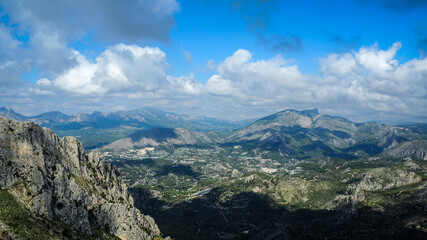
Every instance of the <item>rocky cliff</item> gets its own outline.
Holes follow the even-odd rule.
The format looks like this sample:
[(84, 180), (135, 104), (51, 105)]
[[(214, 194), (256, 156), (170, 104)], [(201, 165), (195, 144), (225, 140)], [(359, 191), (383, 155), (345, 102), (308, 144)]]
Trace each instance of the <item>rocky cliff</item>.
[[(41, 127), (35, 123), (27, 122), (23, 123), (0, 117), (0, 187), (1, 191), (7, 191), (39, 221), (60, 222), (87, 236), (93, 236), (97, 229), (125, 239), (153, 239), (160, 234), (158, 227), (150, 216), (143, 215), (133, 205), (133, 201), (128, 192), (127, 187), (122, 180), (116, 168), (99, 160), (96, 154), (85, 154), (82, 144), (73, 137), (60, 138), (49, 129)], [(2, 223), (0, 218), (0, 226), (13, 232), (13, 228), (8, 228), (7, 223)]]

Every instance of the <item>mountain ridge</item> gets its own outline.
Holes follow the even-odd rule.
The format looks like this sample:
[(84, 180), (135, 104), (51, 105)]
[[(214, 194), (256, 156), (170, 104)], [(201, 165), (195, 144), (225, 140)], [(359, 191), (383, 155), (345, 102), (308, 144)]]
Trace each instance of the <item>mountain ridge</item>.
[(249, 123), (248, 121), (236, 121), (236, 122), (211, 118), (186, 115), (167, 112), (158, 109), (148, 108), (143, 108), (126, 111), (118, 111), (107, 113), (96, 111), (92, 113), (81, 113), (74, 115), (69, 115), (56, 111), (40, 114), (36, 116), (28, 117), (18, 114), (7, 108), (1, 108), (0, 116), (5, 116), (20, 121), (31, 121), (53, 130), (60, 136), (74, 136), (84, 143), (84, 146), (88, 149), (92, 149), (101, 147), (114, 141), (127, 136), (135, 131), (154, 128), (183, 128), (194, 131), (201, 131), (205, 132), (215, 130), (229, 130), (241, 127)]
[[(147, 121), (148, 124), (152, 124), (155, 126), (170, 127), (178, 127), (187, 121), (189, 122), (188, 127), (192, 130), (199, 130), (214, 129), (221, 126), (225, 129), (239, 126), (246, 123), (248, 121), (231, 121), (201, 116), (194, 116), (183, 114), (178, 114), (157, 109), (151, 108), (142, 108), (130, 110), (123, 110), (111, 112), (105, 112), (95, 111), (91, 113), (80, 113), (73, 115), (65, 114), (59, 111), (53, 111), (47, 112), (33, 116), (25, 116), (15, 112), (10, 108), (2, 107), (0, 110), (0, 116), (6, 117), (20, 121), (29, 120), (40, 124), (57, 123), (61, 123), (66, 122), (70, 123), (77, 122), (96, 122), (100, 119), (104, 118), (119, 121), (137, 121), (142, 122)], [(175, 120), (176, 123), (166, 123), (167, 120), (171, 121)], [(213, 123), (214, 127), (209, 127), (207, 123)], [(160, 124), (155, 121), (160, 121), (164, 124)]]
[[(345, 118), (319, 114), (318, 108), (300, 111), (289, 109), (261, 118), (242, 128), (230, 131), (225, 134), (211, 133), (203, 137), (205, 141), (198, 141), (206, 145), (239, 145), (277, 151), (286, 156), (303, 159), (309, 157), (336, 157), (346, 159), (353, 159), (365, 156), (373, 156), (383, 152), (403, 142), (427, 137), (424, 133), (415, 131), (408, 128), (390, 126), (373, 122), (361, 123), (355, 123)], [(114, 142), (103, 149), (123, 150), (130, 147), (140, 147), (164, 145), (166, 146), (191, 144), (196, 141), (188, 141), (178, 140), (177, 136), (170, 136), (169, 141), (159, 141), (148, 131), (140, 131), (133, 134), (145, 134), (143, 142), (132, 138), (132, 134)]]

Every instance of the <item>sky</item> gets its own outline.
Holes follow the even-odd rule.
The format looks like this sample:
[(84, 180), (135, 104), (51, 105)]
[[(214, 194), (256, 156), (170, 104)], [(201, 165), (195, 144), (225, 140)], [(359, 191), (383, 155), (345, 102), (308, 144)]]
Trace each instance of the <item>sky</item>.
[(149, 107), (177, 113), (232, 120), (253, 119), (287, 109), (305, 110), (317, 107), (320, 113), (345, 117), (357, 122), (373, 121), (393, 123), (427, 122), (427, 0), (327, 0), (323, 1), (225, 0), (125, 0), (65, 0), (61, 1), (45, 0), (0, 0), (0, 106), (10, 107), (15, 111), (28, 116), (50, 111), (59, 111), (69, 114), (98, 111), (109, 112)]

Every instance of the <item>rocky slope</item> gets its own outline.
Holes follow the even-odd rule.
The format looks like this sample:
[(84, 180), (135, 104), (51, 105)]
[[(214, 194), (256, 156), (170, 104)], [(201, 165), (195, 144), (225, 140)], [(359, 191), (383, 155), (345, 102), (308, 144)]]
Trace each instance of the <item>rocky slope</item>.
[[(69, 226), (78, 232), (90, 236), (94, 236), (98, 229), (124, 239), (153, 239), (160, 234), (159, 229), (152, 218), (143, 214), (133, 206), (133, 201), (127, 191), (127, 187), (122, 180), (116, 168), (99, 160), (96, 154), (85, 154), (82, 144), (73, 137), (60, 138), (49, 129), (43, 128), (32, 122), (20, 122), (0, 117), (0, 189), (7, 196), (7, 192), (28, 210), (33, 217), (39, 221), (56, 222)], [(7, 225), (7, 214), (5, 219), (0, 219), (0, 226), (13, 234), (15, 224)], [(12, 209), (16, 206), (6, 206)]]
[(191, 131), (185, 129), (179, 128), (174, 129), (168, 128), (153, 128), (155, 129), (137, 131), (131, 134), (127, 137), (120, 139), (114, 142), (103, 147), (102, 150), (107, 150), (119, 151), (125, 149), (131, 149), (137, 147), (155, 147), (161, 145), (167, 146), (178, 145), (188, 145), (207, 144), (212, 143), (208, 136), (203, 133)]
[(427, 139), (416, 139), (418, 140), (407, 141), (400, 144), (390, 149), (384, 153), (385, 155), (390, 156), (397, 158), (401, 158), (412, 157), (416, 159), (425, 160), (427, 160)]

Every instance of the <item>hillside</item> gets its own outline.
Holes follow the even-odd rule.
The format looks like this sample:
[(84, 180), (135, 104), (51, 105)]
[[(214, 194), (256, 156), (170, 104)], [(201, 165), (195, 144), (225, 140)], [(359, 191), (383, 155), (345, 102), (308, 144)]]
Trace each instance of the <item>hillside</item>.
[(0, 117), (0, 211), (0, 227), (5, 238), (30, 239), (113, 239), (114, 235), (124, 239), (153, 239), (161, 233), (151, 217), (143, 214), (133, 206), (133, 199), (129, 196), (126, 184), (122, 180), (118, 171), (115, 167), (102, 161), (93, 153), (86, 155), (82, 144), (73, 137), (60, 138), (50, 130), (31, 122), (20, 122)]
[(183, 145), (204, 145), (211, 144), (211, 140), (206, 134), (198, 132), (190, 131), (185, 129), (179, 128), (174, 129), (170, 128), (153, 128), (153, 129), (137, 131), (124, 138), (118, 140), (114, 142), (103, 147), (101, 150), (108, 150), (117, 151), (138, 148), (151, 147), (155, 147), (160, 145), (164, 146)]
[(418, 140), (407, 141), (399, 144), (392, 148), (391, 148), (384, 153), (384, 155), (389, 156), (396, 158), (404, 158), (411, 157), (417, 159), (423, 160), (427, 160), (427, 139), (416, 139)]

